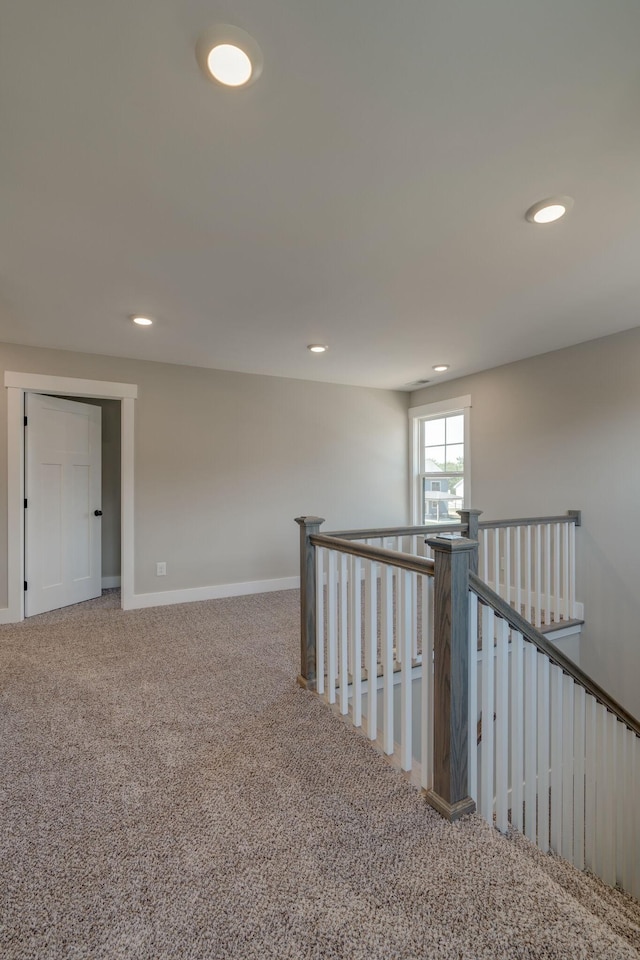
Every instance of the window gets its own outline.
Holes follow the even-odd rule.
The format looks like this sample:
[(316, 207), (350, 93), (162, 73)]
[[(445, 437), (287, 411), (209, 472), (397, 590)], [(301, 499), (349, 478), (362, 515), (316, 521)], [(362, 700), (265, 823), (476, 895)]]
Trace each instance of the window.
[(417, 524), (440, 523), (458, 523), (460, 519), (457, 511), (469, 503), (469, 485), (468, 440), (470, 397), (462, 397), (410, 409), (409, 413), (412, 432), (412, 484), (413, 522)]

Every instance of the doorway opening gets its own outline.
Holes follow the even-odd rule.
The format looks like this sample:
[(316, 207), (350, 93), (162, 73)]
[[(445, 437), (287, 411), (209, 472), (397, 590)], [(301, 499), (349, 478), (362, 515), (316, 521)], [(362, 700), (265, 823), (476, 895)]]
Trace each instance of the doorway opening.
[(24, 574), (25, 542), (23, 516), (24, 510), (25, 449), (24, 444), (24, 393), (34, 393), (80, 400), (119, 400), (120, 412), (120, 558), (121, 604), (123, 609), (131, 609), (134, 592), (134, 402), (137, 397), (137, 385), (13, 372), (7, 371), (5, 375), (5, 387), (7, 392), (8, 462), (8, 585), (8, 606), (0, 611), (0, 622), (17, 622), (24, 619)]

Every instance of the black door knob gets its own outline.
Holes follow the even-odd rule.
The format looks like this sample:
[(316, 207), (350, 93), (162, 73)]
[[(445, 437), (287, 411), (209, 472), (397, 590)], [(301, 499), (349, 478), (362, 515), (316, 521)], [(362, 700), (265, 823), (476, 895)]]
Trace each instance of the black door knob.
[(102, 510), (96, 509), (94, 512), (94, 516), (98, 517), (103, 515), (102, 512)]

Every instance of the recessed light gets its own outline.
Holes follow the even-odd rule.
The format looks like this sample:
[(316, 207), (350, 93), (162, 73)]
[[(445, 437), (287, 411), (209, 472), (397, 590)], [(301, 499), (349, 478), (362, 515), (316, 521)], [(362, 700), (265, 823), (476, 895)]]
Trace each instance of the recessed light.
[(539, 202), (530, 207), (525, 214), (525, 218), (530, 222), (541, 224), (545, 224), (555, 222), (565, 215), (572, 207), (574, 202), (572, 198), (567, 196), (552, 197)]
[(234, 87), (243, 87), (251, 84), (261, 75), (263, 64), (262, 54), (256, 42), (250, 35), (240, 28), (229, 25), (218, 25), (203, 33), (196, 44), (196, 58), (203, 72), (207, 78), (225, 86)]
[(306, 348), (311, 352), (317, 354), (322, 354), (328, 350), (328, 346), (320, 344), (311, 344)]
[(134, 323), (140, 326), (150, 326), (153, 324), (153, 320), (147, 317), (135, 315), (130, 318)]
[(447, 364), (437, 364), (439, 365), (434, 365), (432, 369), (436, 372), (439, 373), (447, 371), (449, 369), (449, 365)]

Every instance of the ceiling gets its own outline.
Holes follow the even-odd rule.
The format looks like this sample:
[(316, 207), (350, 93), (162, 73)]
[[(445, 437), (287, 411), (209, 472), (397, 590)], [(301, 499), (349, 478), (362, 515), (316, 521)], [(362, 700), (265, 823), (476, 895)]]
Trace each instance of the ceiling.
[[(0, 0), (0, 340), (81, 351), (266, 374), (401, 389), (420, 379), (442, 379), (430, 369), (438, 362), (451, 364), (446, 379), (640, 325), (640, 122), (640, 4), (635, 0), (324, 0), (19, 0)], [(237, 24), (257, 39), (264, 57), (263, 75), (246, 89), (225, 89), (203, 78), (193, 54), (198, 34), (217, 22)], [(559, 193), (575, 198), (573, 211), (556, 225), (534, 226), (523, 215), (533, 202)], [(136, 328), (127, 318), (136, 311), (156, 317), (153, 328)], [(330, 351), (319, 358), (305, 349), (311, 342), (329, 343)]]

